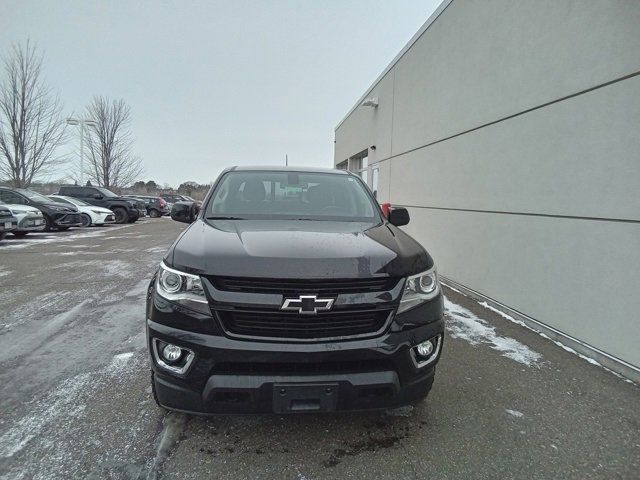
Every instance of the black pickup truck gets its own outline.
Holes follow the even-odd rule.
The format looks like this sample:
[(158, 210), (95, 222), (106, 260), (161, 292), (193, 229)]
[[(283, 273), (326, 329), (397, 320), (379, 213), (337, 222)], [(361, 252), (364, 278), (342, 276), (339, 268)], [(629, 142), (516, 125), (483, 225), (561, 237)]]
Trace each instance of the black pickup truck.
[(407, 209), (392, 209), (386, 219), (365, 183), (353, 173), (335, 170), (243, 168), (224, 170), (200, 206), (190, 201), (173, 204), (172, 219), (191, 224), (169, 249), (148, 289), (146, 323), (152, 370), (152, 387), (157, 404), (165, 408), (194, 413), (288, 413), (387, 408), (420, 401), (430, 392), (443, 343), (443, 300), (434, 262), (422, 246), (398, 227), (410, 222)]
[(58, 195), (67, 196), (78, 198), (90, 204), (106, 208), (114, 212), (116, 223), (122, 224), (127, 222), (131, 223), (136, 221), (141, 217), (146, 215), (146, 207), (140, 200), (119, 196), (107, 189), (102, 187), (69, 185), (65, 185), (60, 187)]

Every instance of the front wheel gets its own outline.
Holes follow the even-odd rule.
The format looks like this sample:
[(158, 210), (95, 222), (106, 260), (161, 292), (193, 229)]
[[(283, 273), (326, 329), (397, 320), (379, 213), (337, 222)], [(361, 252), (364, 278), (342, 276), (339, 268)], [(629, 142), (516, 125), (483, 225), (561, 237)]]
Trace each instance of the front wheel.
[(54, 227), (53, 222), (51, 218), (45, 215), (44, 218), (45, 222), (45, 226), (44, 231), (45, 231), (49, 232), (53, 230)]
[(89, 227), (92, 225), (92, 221), (91, 217), (87, 214), (83, 213), (82, 215), (81, 213), (81, 218), (82, 226), (85, 227)]
[(149, 212), (149, 216), (152, 218), (156, 218), (160, 217), (160, 213), (159, 211), (155, 209), (151, 209)]
[(128, 215), (127, 210), (121, 207), (117, 207), (113, 209), (113, 210), (115, 217), (115, 223), (119, 224), (123, 224), (127, 222), (128, 218)]

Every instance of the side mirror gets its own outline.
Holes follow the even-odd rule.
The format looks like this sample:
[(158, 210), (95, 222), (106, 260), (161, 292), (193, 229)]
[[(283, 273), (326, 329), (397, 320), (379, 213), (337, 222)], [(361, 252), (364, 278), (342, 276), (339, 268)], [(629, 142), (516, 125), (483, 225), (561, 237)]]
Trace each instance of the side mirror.
[(192, 202), (183, 202), (176, 202), (173, 206), (171, 210), (171, 217), (173, 220), (185, 223), (192, 223), (195, 219), (199, 211), (199, 206)]
[(409, 211), (405, 208), (391, 208), (389, 212), (389, 223), (395, 226), (403, 226), (408, 224), (410, 220)]
[(99, 200), (103, 199), (103, 196), (101, 194), (95, 193), (97, 194), (92, 194), (91, 197), (95, 199)]

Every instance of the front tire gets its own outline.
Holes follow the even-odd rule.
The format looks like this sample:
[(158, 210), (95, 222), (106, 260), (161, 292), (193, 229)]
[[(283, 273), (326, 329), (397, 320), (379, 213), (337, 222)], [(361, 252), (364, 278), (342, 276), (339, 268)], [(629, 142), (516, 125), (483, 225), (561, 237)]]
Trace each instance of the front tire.
[(120, 224), (122, 224), (127, 223), (128, 219), (128, 215), (127, 210), (121, 207), (117, 207), (113, 209), (113, 210), (115, 217), (115, 223)]
[(91, 217), (87, 214), (83, 213), (82, 215), (81, 213), (81, 218), (82, 226), (85, 227), (89, 227), (92, 225), (92, 221)]
[(45, 222), (45, 226), (44, 231), (48, 232), (52, 231), (54, 227), (53, 225), (53, 221), (49, 217), (45, 215), (44, 218)]
[(160, 213), (159, 211), (155, 209), (151, 209), (149, 212), (149, 216), (152, 218), (156, 218), (160, 217)]

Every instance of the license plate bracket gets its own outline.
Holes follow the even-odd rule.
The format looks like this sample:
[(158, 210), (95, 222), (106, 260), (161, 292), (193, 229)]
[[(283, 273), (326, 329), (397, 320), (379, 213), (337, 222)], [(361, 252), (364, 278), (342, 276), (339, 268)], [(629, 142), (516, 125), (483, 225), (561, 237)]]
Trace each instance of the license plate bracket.
[(273, 386), (273, 407), (274, 413), (293, 413), (316, 412), (330, 412), (335, 411), (338, 398), (338, 389), (339, 385), (336, 383), (275, 383)]

